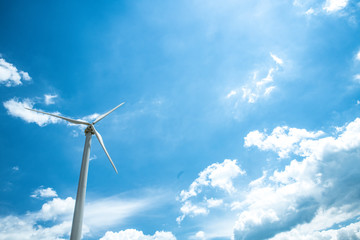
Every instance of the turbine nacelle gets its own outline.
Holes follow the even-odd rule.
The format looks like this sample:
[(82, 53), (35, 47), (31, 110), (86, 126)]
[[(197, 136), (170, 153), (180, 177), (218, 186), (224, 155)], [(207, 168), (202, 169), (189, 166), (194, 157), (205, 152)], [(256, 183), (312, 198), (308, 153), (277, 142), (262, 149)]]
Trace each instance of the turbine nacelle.
[(45, 114), (54, 117), (62, 119), (73, 124), (80, 125), (84, 125), (88, 126), (85, 130), (85, 134), (89, 133), (90, 132), (91, 134), (96, 136), (99, 142), (108, 158), (116, 173), (118, 173), (118, 172), (110, 156), (107, 151), (102, 138), (99, 132), (95, 129), (94, 125), (101, 120), (118, 108), (124, 104), (124, 102), (107, 112), (99, 116), (91, 123), (88, 122), (80, 119), (78, 120), (73, 119), (53, 114), (33, 109), (27, 108), (25, 106), (25, 109), (39, 113)]

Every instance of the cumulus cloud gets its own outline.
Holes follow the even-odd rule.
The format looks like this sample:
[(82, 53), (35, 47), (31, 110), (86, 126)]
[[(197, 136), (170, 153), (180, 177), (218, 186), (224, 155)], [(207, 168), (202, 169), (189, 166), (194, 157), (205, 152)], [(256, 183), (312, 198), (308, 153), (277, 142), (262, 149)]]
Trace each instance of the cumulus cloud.
[[(302, 129), (293, 129), (290, 135), (290, 128), (279, 127), (274, 129), (275, 133), (280, 133), (280, 137), (288, 140), (284, 142), (279, 141), (278, 137), (262, 136), (260, 132), (253, 131), (253, 138), (250, 142), (261, 149), (273, 150), (281, 156), (291, 153), (300, 158), (299, 160), (294, 159), (281, 170), (276, 170), (271, 174), (264, 173), (260, 179), (251, 182), (244, 200), (234, 203), (235, 209), (240, 212), (234, 227), (235, 239), (265, 239), (269, 238), (278, 239), (324, 239), (347, 239), (358, 234), (356, 218), (360, 217), (360, 206), (359, 201), (360, 191), (357, 185), (360, 172), (360, 119), (356, 119), (340, 128), (335, 136), (326, 136), (321, 132), (312, 132)], [(339, 225), (346, 226), (339, 229)]]
[(19, 216), (21, 217), (13, 216), (9, 216), (5, 217), (0, 217), (0, 239), (25, 240), (31, 240), (35, 239), (42, 240), (54, 239), (61, 240), (66, 240), (61, 236), (64, 236), (66, 232), (70, 231), (71, 225), (71, 221), (65, 221), (59, 224), (49, 227), (41, 227), (37, 225), (36, 219), (26, 216)]
[(58, 97), (58, 95), (45, 94), (44, 97), (44, 101), (46, 105), (54, 104), (55, 103), (54, 99)]
[[(29, 212), (23, 215), (18, 216), (12, 215), (0, 217), (0, 239), (27, 240), (37, 239), (41, 240), (52, 239), (66, 239), (65, 236), (69, 233), (71, 226), (71, 216), (75, 201), (70, 197), (65, 199), (55, 198), (45, 203), (39, 211), (35, 212)], [(42, 226), (41, 223), (45, 221), (47, 226)]]
[(49, 187), (47, 188), (40, 187), (40, 188), (35, 190), (33, 194), (32, 193), (31, 197), (36, 198), (43, 198), (56, 197), (58, 196), (56, 192), (56, 191)]
[(181, 201), (185, 201), (191, 197), (195, 196), (203, 190), (201, 189), (205, 186), (217, 187), (226, 191), (231, 192), (235, 191), (232, 181), (235, 178), (240, 175), (244, 175), (246, 172), (240, 168), (237, 164), (237, 160), (225, 159), (223, 163), (216, 163), (212, 164), (205, 169), (199, 173), (199, 177), (191, 184), (188, 191), (182, 190), (180, 194)]
[(180, 209), (180, 210), (182, 214), (181, 216), (177, 217), (176, 221), (180, 224), (184, 219), (187, 216), (191, 216), (191, 217), (199, 215), (204, 215), (208, 214), (209, 211), (207, 207), (206, 207), (195, 205), (190, 201), (185, 201)]
[(326, 12), (330, 13), (338, 11), (346, 7), (348, 3), (348, 0), (326, 0), (325, 4), (323, 8)]
[(319, 209), (319, 210), (314, 218), (311, 222), (299, 225), (291, 230), (286, 232), (280, 233), (271, 238), (273, 240), (300, 239), (312, 239), (316, 240), (331, 239), (337, 239), (341, 240), (350, 239), (360, 239), (360, 222), (356, 221), (345, 226), (341, 226), (336, 228), (330, 229), (336, 223), (341, 223), (359, 214), (358, 210), (355, 213), (351, 212), (351, 209), (341, 208), (335, 208), (333, 207), (327, 210)]
[(190, 185), (188, 190), (182, 190), (180, 194), (179, 199), (183, 204), (180, 210), (183, 215), (177, 218), (179, 224), (187, 215), (194, 216), (208, 213), (210, 208), (218, 206), (223, 203), (223, 199), (214, 199), (212, 198), (208, 199), (205, 197), (203, 201), (199, 204), (193, 204), (190, 199), (195, 197), (202, 192), (203, 188), (207, 187), (211, 189), (220, 189), (226, 193), (230, 194), (236, 191), (233, 185), (233, 180), (240, 175), (244, 175), (246, 172), (239, 167), (236, 160), (225, 159), (223, 163), (216, 163), (212, 164), (205, 169), (199, 173), (199, 177)]
[[(13, 98), (3, 103), (3, 106), (6, 108), (9, 115), (20, 118), (29, 123), (35, 123), (39, 125), (40, 126), (44, 126), (51, 123), (58, 123), (62, 121), (60, 119), (47, 115), (27, 110), (25, 107), (28, 108), (32, 109), (34, 104), (32, 100), (28, 99), (25, 99), (22, 101), (16, 98)], [(59, 115), (59, 113), (55, 111), (54, 115), (55, 114)]]
[(299, 147), (298, 143), (306, 139), (316, 139), (324, 134), (322, 131), (310, 132), (304, 129), (290, 128), (287, 126), (283, 126), (281, 127), (277, 127), (273, 130), (271, 134), (262, 133), (257, 130), (249, 133), (247, 135), (244, 139), (245, 141), (244, 145), (247, 147), (255, 146), (262, 150), (271, 150), (277, 153), (280, 158), (287, 158), (290, 152), (298, 151)]
[[(233, 224), (234, 239), (271, 239), (275, 240), (294, 239), (358, 239), (360, 232), (360, 190), (358, 186), (360, 171), (360, 117), (353, 121), (337, 128), (335, 132), (326, 134), (322, 131), (312, 131), (284, 126), (276, 127), (269, 133), (257, 131), (250, 132), (245, 138), (245, 147), (255, 146), (261, 150), (274, 151), (281, 158), (294, 157), (289, 162), (274, 170), (264, 169), (261, 176), (244, 185), (239, 181), (231, 180), (230, 191), (225, 187), (212, 186), (208, 169), (212, 169), (219, 164), (211, 165), (199, 173), (199, 177), (190, 185), (188, 190), (182, 190), (178, 199), (182, 203), (181, 216), (177, 217), (178, 222), (183, 221), (186, 216), (195, 217), (206, 214), (209, 219), (213, 208), (217, 207), (216, 218), (221, 218), (229, 225)], [(208, 233), (208, 222), (200, 227)], [(225, 193), (220, 198), (219, 192)], [(237, 170), (239, 176), (242, 170)], [(225, 165), (229, 164), (228, 159)]]
[(1, 58), (0, 59), (0, 84), (5, 84), (5, 86), (9, 87), (23, 84), (22, 83), (21, 79), (22, 80), (28, 81), (32, 79), (31, 78), (27, 72), (22, 71), (18, 71), (18, 69), (12, 64), (5, 61), (5, 59)]
[(146, 235), (141, 231), (139, 231), (135, 229), (126, 229), (128, 230), (124, 230), (117, 232), (108, 231), (100, 240), (176, 240), (176, 237), (170, 232), (160, 231), (156, 231), (154, 235)]

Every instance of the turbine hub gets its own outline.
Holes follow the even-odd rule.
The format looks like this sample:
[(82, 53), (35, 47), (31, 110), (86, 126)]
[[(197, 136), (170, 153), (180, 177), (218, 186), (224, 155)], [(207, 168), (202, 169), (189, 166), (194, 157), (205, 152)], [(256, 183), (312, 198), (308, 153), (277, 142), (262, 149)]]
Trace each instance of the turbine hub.
[(92, 125), (90, 125), (85, 129), (84, 133), (85, 131), (85, 135), (86, 134), (90, 132), (93, 136), (95, 134), (94, 127), (93, 129)]

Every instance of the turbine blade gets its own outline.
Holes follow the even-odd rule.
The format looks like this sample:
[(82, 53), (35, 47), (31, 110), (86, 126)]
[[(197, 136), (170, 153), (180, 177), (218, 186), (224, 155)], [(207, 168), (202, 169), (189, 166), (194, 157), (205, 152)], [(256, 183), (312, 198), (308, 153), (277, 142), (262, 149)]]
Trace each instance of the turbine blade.
[(58, 118), (65, 120), (71, 123), (76, 124), (91, 125), (91, 124), (85, 121), (81, 120), (76, 120), (53, 114), (37, 110), (28, 108), (25, 107), (25, 109), (36, 112), (52, 116)]
[(114, 169), (117, 174), (118, 172), (110, 156), (107, 151), (103, 142), (103, 140), (101, 136), (96, 130), (94, 126), (93, 127), (94, 131), (97, 138), (100, 143), (100, 144), (105, 152), (108, 158)]
[(126, 102), (124, 102), (120, 104), (111, 110), (106, 113), (101, 115), (92, 123), (94, 125), (95, 124), (111, 113), (118, 108), (124, 104)]

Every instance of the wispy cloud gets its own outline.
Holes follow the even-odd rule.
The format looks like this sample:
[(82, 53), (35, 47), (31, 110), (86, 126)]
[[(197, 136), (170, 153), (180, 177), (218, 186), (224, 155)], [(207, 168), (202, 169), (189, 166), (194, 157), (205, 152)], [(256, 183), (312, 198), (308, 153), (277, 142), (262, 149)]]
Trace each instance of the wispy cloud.
[(22, 80), (28, 81), (32, 79), (31, 78), (27, 72), (22, 71), (18, 71), (18, 69), (12, 64), (5, 61), (5, 59), (1, 58), (0, 59), (0, 84), (4, 84), (8, 87), (20, 85), (22, 84)]
[(226, 96), (227, 100), (233, 98), (240, 93), (242, 93), (242, 100), (248, 103), (256, 103), (259, 99), (270, 96), (270, 95), (276, 87), (274, 83), (274, 73), (276, 73), (284, 63), (283, 59), (272, 53), (269, 53), (271, 57), (276, 64), (276, 66), (270, 67), (265, 77), (258, 79), (258, 73), (259, 72), (255, 71), (252, 78), (250, 82), (244, 85), (239, 89), (232, 89)]
[(46, 105), (50, 105), (55, 103), (55, 101), (54, 101), (56, 97), (57, 99), (58, 95), (45, 94), (44, 97), (44, 101)]
[(227, 94), (226, 98), (229, 98), (237, 94), (237, 91), (233, 90), (232, 90)]
[(305, 15), (313, 15), (315, 12), (316, 11), (312, 8), (309, 8), (305, 13)]
[(13, 169), (11, 170), (15, 171), (19, 171), (19, 167), (17, 166), (15, 166), (11, 168)]
[[(72, 197), (62, 198), (58, 198), (56, 192), (51, 188), (41, 188), (33, 195), (53, 198), (44, 203), (40, 210), (26, 213), (27, 214), (17, 216), (13, 215), (4, 216), (0, 217), (0, 239), (28, 240), (35, 239), (45, 240), (46, 239), (68, 239), (71, 227), (72, 217), (75, 201)], [(97, 233), (115, 225), (123, 223), (128, 219), (138, 214), (157, 207), (165, 201), (164, 198), (165, 195), (158, 192), (155, 196), (154, 194), (149, 195), (143, 194), (138, 198), (125, 198), (117, 196), (106, 198), (89, 200), (85, 207), (83, 233), (85, 236), (90, 234)], [(165, 239), (175, 239), (171, 233), (161, 231), (156, 233), (151, 237), (159, 237), (154, 239), (162, 239), (161, 236)], [(117, 234), (113, 233), (115, 238), (103, 238), (106, 239), (116, 239)], [(103, 237), (112, 236), (110, 232)], [(149, 236), (145, 235), (144, 239), (152, 239), (154, 238), (145, 238)]]
[(270, 54), (272, 58), (277, 64), (282, 65), (284, 64), (283, 60), (274, 54), (270, 53)]

